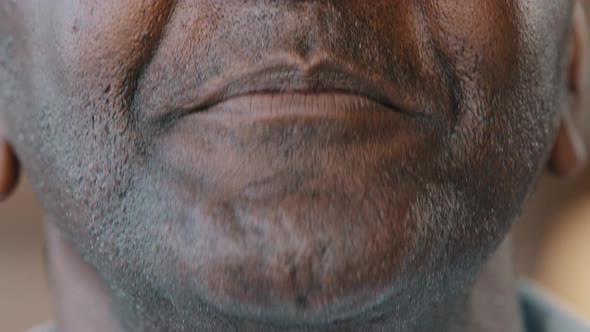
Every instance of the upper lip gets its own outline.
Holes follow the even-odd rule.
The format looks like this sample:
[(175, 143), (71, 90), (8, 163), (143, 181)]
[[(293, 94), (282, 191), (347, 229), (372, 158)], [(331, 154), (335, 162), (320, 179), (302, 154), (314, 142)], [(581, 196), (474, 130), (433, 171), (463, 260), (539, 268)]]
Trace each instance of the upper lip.
[(270, 93), (337, 93), (361, 96), (372, 100), (394, 111), (418, 116), (422, 112), (415, 110), (409, 97), (402, 94), (400, 89), (391, 81), (378, 74), (364, 71), (351, 64), (323, 60), (310, 63), (299, 61), (271, 61), (244, 71), (230, 74), (210, 81), (205, 84), (206, 88), (202, 89), (194, 96), (185, 100), (175, 108), (174, 113), (186, 114), (206, 111), (211, 107), (230, 99), (246, 95)]

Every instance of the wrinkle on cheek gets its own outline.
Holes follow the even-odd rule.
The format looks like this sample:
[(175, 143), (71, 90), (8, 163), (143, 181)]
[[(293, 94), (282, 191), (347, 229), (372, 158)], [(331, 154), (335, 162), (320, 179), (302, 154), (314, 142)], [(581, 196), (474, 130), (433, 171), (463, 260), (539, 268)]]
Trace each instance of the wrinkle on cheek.
[(508, 65), (514, 64), (520, 47), (519, 28), (516, 14), (517, 10), (515, 1), (509, 0), (429, 0), (423, 5), (434, 41), (442, 52), (449, 58), (457, 70), (473, 70), (475, 65), (486, 66), (494, 66), (496, 70), (501, 70)]
[(69, 79), (81, 89), (99, 86), (105, 89), (119, 91), (130, 90), (128, 85), (136, 79), (144, 65), (151, 57), (158, 45), (176, 1), (172, 0), (128, 0), (124, 1), (86, 0), (65, 0), (55, 9), (57, 28), (58, 51), (62, 62), (63, 70), (74, 76)]
[(485, 133), (500, 129), (489, 129), (493, 126), (505, 127), (504, 122), (511, 108), (504, 104), (518, 80), (518, 65), (524, 51), (522, 32), (518, 20), (518, 9), (515, 1), (505, 0), (428, 0), (423, 6), (433, 41), (438, 51), (442, 56), (453, 78), (456, 90), (457, 106), (457, 118), (453, 134), (453, 157), (458, 162), (465, 161), (475, 157), (467, 151), (483, 151), (490, 146), (489, 138), (484, 137)]

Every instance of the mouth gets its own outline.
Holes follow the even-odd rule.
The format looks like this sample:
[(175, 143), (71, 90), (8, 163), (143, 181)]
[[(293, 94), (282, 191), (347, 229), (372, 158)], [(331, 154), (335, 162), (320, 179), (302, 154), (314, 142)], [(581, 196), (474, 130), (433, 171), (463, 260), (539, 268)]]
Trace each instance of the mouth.
[[(273, 114), (272, 116), (302, 114), (320, 116), (332, 113), (334, 111), (379, 110), (401, 113), (415, 117), (429, 115), (427, 111), (417, 109), (410, 97), (401, 93), (402, 89), (397, 88), (394, 83), (375, 73), (368, 73), (358, 69), (354, 64), (330, 61), (320, 58), (313, 61), (290, 57), (286, 59), (264, 61), (258, 66), (242, 66), (247, 68), (241, 71), (237, 70), (207, 82), (195, 94), (188, 91), (164, 112), (164, 119), (176, 119), (190, 114), (201, 113), (210, 113), (221, 110), (231, 110), (234, 115), (239, 108), (242, 115), (252, 116)], [(157, 115), (157, 120), (163, 120)]]

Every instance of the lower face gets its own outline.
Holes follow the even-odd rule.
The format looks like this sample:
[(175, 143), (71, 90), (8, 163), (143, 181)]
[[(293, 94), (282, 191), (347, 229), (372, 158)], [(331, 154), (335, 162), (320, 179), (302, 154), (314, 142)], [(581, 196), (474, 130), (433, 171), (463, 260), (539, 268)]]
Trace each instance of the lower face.
[[(363, 316), (368, 319), (394, 311), (400, 320), (418, 309), (409, 305), (418, 296), (425, 307), (460, 293), (509, 228), (543, 164), (554, 132), (554, 119), (560, 96), (560, 73), (569, 11), (548, 0), (533, 11), (526, 1), (431, 2), (377, 1), (369, 6), (361, 1), (288, 3), (244, 1), (156, 1), (141, 10), (144, 1), (115, 1), (89, 2), (61, 0), (51, 4), (23, 3), (21, 10), (28, 15), (30, 38), (22, 48), (29, 52), (18, 80), (26, 97), (15, 103), (23, 108), (9, 116), (20, 140), (17, 148), (50, 219), (123, 300), (151, 327), (190, 330), (203, 324), (203, 309), (226, 318), (222, 321), (267, 322), (276, 326), (329, 324)], [(165, 116), (192, 92), (204, 89), (233, 73), (278, 59), (296, 60), (299, 69), (315, 59), (344, 63), (393, 83), (400, 96), (398, 109), (340, 91), (268, 92), (236, 98), (202, 111), (173, 117)]]

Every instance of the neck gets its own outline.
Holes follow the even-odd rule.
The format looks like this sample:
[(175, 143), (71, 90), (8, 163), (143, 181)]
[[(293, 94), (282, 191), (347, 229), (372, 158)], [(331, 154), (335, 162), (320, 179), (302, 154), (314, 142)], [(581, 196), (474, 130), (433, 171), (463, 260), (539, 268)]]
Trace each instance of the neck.
[(112, 315), (112, 299), (94, 269), (82, 260), (68, 244), (64, 241), (56, 228), (51, 223), (46, 223), (47, 254), (49, 281), (52, 291), (58, 329), (61, 332), (72, 332), (76, 331), (91, 332), (97, 331), (112, 332), (123, 332), (118, 326)]
[(513, 268), (512, 236), (509, 236), (494, 255), (486, 264), (480, 272), (472, 289), (470, 295), (470, 301), (469, 322), (467, 331), (473, 332), (477, 331), (486, 332), (498, 331), (515, 332), (523, 332), (523, 323), (521, 319), (521, 311), (518, 303), (516, 291), (516, 274)]
[[(435, 308), (430, 308), (413, 323), (396, 321), (389, 324), (397, 326), (394, 330), (400, 331), (400, 326), (404, 326), (403, 331), (409, 332), (430, 331), (469, 332), (490, 332), (495, 331), (522, 332), (519, 310), (514, 290), (515, 278), (511, 268), (512, 264), (510, 240), (508, 239), (484, 267), (466, 296), (442, 302)], [(50, 279), (56, 311), (58, 328), (60, 332), (100, 331), (105, 332), (124, 332), (123, 326), (134, 326), (127, 321), (120, 325), (122, 318), (115, 311), (115, 300), (94, 269), (88, 264), (84, 262), (51, 224), (47, 224), (47, 249)], [(364, 327), (356, 325), (355, 330), (373, 330), (369, 327)], [(260, 331), (260, 327), (253, 327), (252, 331)], [(239, 331), (244, 331), (244, 325), (240, 324)], [(313, 331), (308, 329), (296, 330), (303, 332)], [(385, 319), (380, 323), (389, 326)], [(375, 330), (381, 331), (385, 327), (381, 326)], [(374, 324), (381, 322), (370, 322), (374, 329)], [(347, 330), (345, 327), (338, 330)]]

